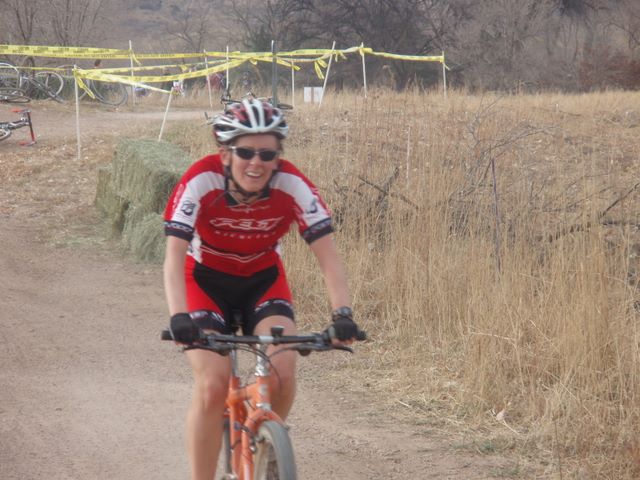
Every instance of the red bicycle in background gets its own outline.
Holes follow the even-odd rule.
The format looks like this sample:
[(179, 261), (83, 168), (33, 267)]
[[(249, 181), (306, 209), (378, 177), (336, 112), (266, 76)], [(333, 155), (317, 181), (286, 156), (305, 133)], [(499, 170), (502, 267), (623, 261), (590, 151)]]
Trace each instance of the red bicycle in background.
[(31, 142), (21, 142), (22, 145), (34, 145), (36, 142), (35, 134), (33, 128), (31, 117), (31, 109), (12, 109), (11, 111), (20, 115), (20, 119), (13, 121), (0, 121), (0, 141), (4, 140), (12, 134), (12, 131), (24, 127), (29, 127), (31, 138)]

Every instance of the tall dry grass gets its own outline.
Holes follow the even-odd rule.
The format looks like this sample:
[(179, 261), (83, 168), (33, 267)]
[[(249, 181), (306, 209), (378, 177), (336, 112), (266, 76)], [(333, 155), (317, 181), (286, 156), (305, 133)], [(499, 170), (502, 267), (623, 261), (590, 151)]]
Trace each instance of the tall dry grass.
[[(289, 116), (293, 136), (286, 143), (286, 153), (318, 186), (335, 213), (338, 244), (348, 266), (357, 320), (371, 335), (354, 368), (388, 406), (451, 432), (464, 432), (477, 449), (484, 444), (505, 449), (500, 453), (527, 458), (515, 476), (554, 478), (638, 478), (640, 474), (640, 408), (638, 255), (640, 251), (638, 174), (640, 94), (612, 92), (586, 95), (476, 96), (451, 91), (445, 100), (441, 93), (393, 93), (372, 91), (366, 100), (355, 94), (329, 92), (322, 106), (302, 105)], [(284, 252), (303, 325), (317, 328), (325, 323), (329, 310), (322, 280), (305, 244), (291, 235)], [(182, 140), (196, 156), (211, 150), (210, 133), (205, 131)]]

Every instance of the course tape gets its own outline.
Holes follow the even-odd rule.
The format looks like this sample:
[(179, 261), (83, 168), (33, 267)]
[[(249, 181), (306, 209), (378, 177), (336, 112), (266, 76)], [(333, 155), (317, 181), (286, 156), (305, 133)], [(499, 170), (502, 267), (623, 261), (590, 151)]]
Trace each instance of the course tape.
[(79, 47), (40, 46), (18, 45), (0, 45), (0, 54), (11, 55), (42, 56), (56, 58), (60, 57), (65, 58), (95, 58), (110, 59), (131, 58), (131, 52), (127, 50), (97, 48)]
[(90, 89), (83, 80), (111, 82), (112, 83), (122, 83), (155, 91), (170, 93), (169, 91), (148, 85), (150, 83), (157, 83), (171, 81), (177, 81), (205, 76), (226, 70), (228, 68), (234, 68), (246, 62), (246, 60), (233, 60), (233, 61), (193, 72), (189, 72), (171, 75), (149, 76), (133, 76), (115, 75), (111, 73), (106, 73), (102, 70), (90, 69), (92, 70), (75, 69), (73, 72), (74, 76), (78, 82), (78, 86), (86, 91), (93, 99), (94, 97)]
[[(131, 50), (125, 50), (79, 47), (31, 46), (20, 45), (0, 45), (0, 54), (72, 58), (130, 59), (140, 65), (140, 60), (149, 59), (192, 58), (216, 58), (223, 57), (230, 60), (211, 67), (193, 71), (193, 64), (123, 68), (84, 70), (77, 69), (73, 72), (76, 77), (113, 82), (118, 82), (150, 88), (144, 84), (196, 78), (236, 67), (248, 61), (254, 65), (261, 61), (272, 62), (275, 54), (268, 52), (209, 52), (185, 54), (136, 54)], [(449, 69), (445, 62), (444, 55), (433, 56), (406, 55), (378, 52), (363, 45), (340, 50), (330, 49), (304, 49), (275, 53), (277, 64), (296, 70), (301, 68), (294, 63), (313, 62), (315, 73), (321, 79), (325, 78), (323, 70), (327, 68), (326, 59), (334, 57), (335, 61), (346, 58), (346, 54), (358, 53), (363, 57), (369, 55), (397, 60), (431, 62), (439, 62)], [(171, 67), (178, 67), (184, 71), (180, 75), (120, 76), (113, 74), (152, 70)], [(305, 57), (316, 56), (316, 58), (293, 59), (300, 56)], [(213, 59), (211, 63), (218, 63)]]
[[(200, 53), (143, 54), (125, 50), (85, 47), (36, 46), (22, 45), (0, 45), (0, 54), (11, 55), (41, 56), (48, 57), (107, 59), (129, 59), (133, 58), (138, 60), (151, 59), (220, 57), (232, 59), (248, 59), (261, 60), (274, 57), (271, 52), (228, 52), (204, 51)], [(275, 53), (277, 57), (320, 56), (335, 55), (337, 60), (338, 56), (344, 58), (346, 54), (358, 52), (362, 55), (367, 54), (402, 60), (436, 62), (444, 63), (444, 55), (436, 56), (404, 55), (373, 51), (370, 47), (357, 46), (339, 50), (325, 49), (301, 49), (292, 51)]]

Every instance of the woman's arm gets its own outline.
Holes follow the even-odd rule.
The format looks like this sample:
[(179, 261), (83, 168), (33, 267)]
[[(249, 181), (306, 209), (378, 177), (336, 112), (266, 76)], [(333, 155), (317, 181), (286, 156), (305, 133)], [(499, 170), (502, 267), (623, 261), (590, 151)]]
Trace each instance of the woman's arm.
[(350, 294), (346, 275), (342, 261), (338, 253), (332, 234), (328, 234), (321, 237), (310, 244), (310, 247), (318, 260), (320, 268), (323, 274), (329, 297), (332, 310), (342, 307), (351, 307)]
[(188, 312), (186, 298), (186, 290), (184, 272), (185, 260), (189, 242), (183, 239), (170, 235), (167, 238), (166, 251), (163, 269), (165, 293), (167, 300), (170, 315), (174, 315), (177, 313), (184, 313)]

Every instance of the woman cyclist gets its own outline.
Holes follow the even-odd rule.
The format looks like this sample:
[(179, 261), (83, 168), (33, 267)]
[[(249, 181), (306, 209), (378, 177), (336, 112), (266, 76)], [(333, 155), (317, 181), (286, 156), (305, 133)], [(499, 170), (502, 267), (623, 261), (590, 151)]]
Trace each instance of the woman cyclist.
[[(184, 343), (193, 342), (198, 328), (229, 334), (238, 327), (246, 334), (269, 335), (272, 326), (283, 326), (285, 335), (297, 334), (291, 295), (279, 253), (279, 241), (295, 220), (300, 233), (316, 256), (324, 277), (333, 314), (332, 330), (338, 342), (351, 342), (359, 331), (353, 320), (345, 272), (333, 240), (331, 217), (315, 186), (290, 162), (280, 157), (289, 129), (281, 111), (256, 99), (248, 99), (231, 106), (212, 120), (215, 139), (219, 147), (218, 153), (204, 157), (189, 168), (173, 191), (165, 210), (166, 255), (164, 265), (164, 283), (171, 319), (171, 330), (174, 340)], [(214, 477), (223, 428), (223, 413), (230, 369), (229, 359), (207, 351), (195, 349), (187, 351), (195, 382), (193, 397), (187, 418), (187, 446), (191, 468), (191, 479), (210, 480)], [(295, 392), (295, 352), (289, 351), (273, 357), (272, 408), (285, 420), (292, 405)]]

